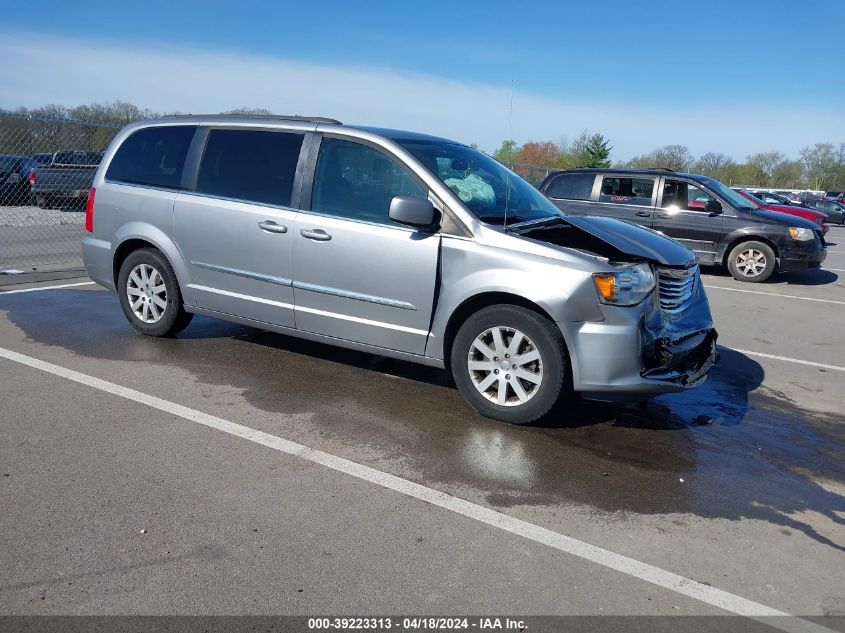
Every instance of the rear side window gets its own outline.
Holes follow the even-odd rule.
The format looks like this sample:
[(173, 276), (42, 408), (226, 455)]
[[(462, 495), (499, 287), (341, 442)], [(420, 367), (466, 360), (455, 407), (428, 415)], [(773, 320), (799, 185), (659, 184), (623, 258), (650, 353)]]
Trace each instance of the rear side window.
[(595, 178), (595, 174), (561, 174), (554, 179), (546, 188), (546, 195), (551, 198), (577, 200), (590, 200)]
[(106, 172), (106, 178), (114, 181), (176, 189), (180, 186), (185, 158), (196, 128), (195, 126), (161, 126), (141, 129), (130, 136), (119, 147)]
[(655, 181), (651, 178), (602, 177), (600, 201), (619, 204), (646, 205), (651, 205)]
[(305, 135), (293, 133), (251, 130), (212, 130), (209, 134), (198, 175), (197, 192), (248, 201), (283, 206), (290, 206), (296, 168), (303, 141)]

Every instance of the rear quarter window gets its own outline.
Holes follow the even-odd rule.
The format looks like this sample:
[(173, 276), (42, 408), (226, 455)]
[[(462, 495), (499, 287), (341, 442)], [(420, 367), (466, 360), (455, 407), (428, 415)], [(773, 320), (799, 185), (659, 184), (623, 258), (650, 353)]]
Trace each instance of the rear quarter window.
[(142, 129), (130, 135), (117, 150), (106, 172), (106, 178), (113, 181), (175, 189), (180, 186), (186, 155), (197, 126), (162, 126)]
[(559, 199), (582, 200), (588, 201), (591, 197), (595, 176), (594, 174), (560, 174), (553, 179), (546, 188), (545, 194), (551, 198)]

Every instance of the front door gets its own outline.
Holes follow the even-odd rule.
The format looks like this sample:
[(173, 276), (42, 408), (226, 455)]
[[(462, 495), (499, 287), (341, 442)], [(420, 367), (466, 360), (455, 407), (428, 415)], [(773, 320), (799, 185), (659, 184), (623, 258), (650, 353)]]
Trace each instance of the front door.
[(292, 250), (296, 212), (290, 206), (297, 165), (304, 138), (303, 134), (267, 130), (229, 129), (213, 129), (209, 132), (199, 169), (195, 192), (181, 192), (176, 199), (174, 214), (174, 234), (178, 245), (189, 265), (191, 284), (199, 307), (273, 324), (291, 327), (295, 325), (292, 280)]
[(706, 212), (706, 202), (716, 199), (711, 193), (691, 183), (671, 178), (664, 178), (658, 209), (655, 214), (653, 228), (667, 236), (677, 240), (695, 253), (697, 260), (704, 264), (714, 264), (717, 246), (720, 242), (723, 231), (723, 215)]
[(297, 328), (310, 332), (415, 354), (423, 354), (430, 325), (436, 282), (440, 236), (396, 224), (388, 218), (389, 205), (395, 195), (406, 194), (427, 197), (428, 191), (408, 169), (378, 148), (338, 138), (323, 137), (315, 166), (309, 210), (298, 214), (294, 235), (294, 257), (293, 272)]

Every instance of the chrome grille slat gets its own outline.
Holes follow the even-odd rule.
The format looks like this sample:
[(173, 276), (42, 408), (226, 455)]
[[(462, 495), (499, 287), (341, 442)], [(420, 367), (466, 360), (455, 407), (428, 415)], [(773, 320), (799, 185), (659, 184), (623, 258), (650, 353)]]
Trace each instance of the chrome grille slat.
[(698, 266), (694, 266), (684, 270), (670, 269), (658, 269), (658, 293), (660, 306), (663, 311), (671, 313), (678, 312), (684, 309), (691, 299), (695, 288), (695, 284), (698, 277)]

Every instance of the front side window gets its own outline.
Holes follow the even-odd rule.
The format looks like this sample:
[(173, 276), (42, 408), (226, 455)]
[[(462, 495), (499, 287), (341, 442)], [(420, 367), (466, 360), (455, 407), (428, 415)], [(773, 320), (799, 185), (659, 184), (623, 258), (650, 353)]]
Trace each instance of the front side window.
[(209, 132), (198, 175), (196, 191), (201, 193), (247, 201), (282, 206), (290, 205), (297, 163), (304, 138), (302, 134), (269, 131), (233, 129), (229, 130), (217, 129)]
[(185, 158), (197, 126), (161, 126), (144, 128), (130, 135), (117, 150), (106, 172), (106, 178), (114, 181), (176, 189), (180, 186)]
[(312, 193), (311, 210), (318, 212), (358, 220), (383, 223), (389, 222), (388, 214), (391, 201), (396, 195), (414, 195), (427, 198), (428, 192), (406, 168), (379, 150), (359, 143), (326, 137), (322, 140), (318, 157)]
[(589, 201), (591, 197), (595, 178), (595, 174), (591, 174), (569, 173), (571, 174), (562, 174), (558, 176), (550, 183), (545, 192), (550, 198), (559, 199), (578, 200)]
[[(661, 206), (664, 208), (675, 210), (684, 210), (705, 212), (707, 208), (707, 203), (711, 201), (717, 201), (716, 197), (710, 192), (701, 187), (683, 181), (668, 179), (665, 181)], [(745, 204), (750, 204), (747, 200)]]
[(715, 199), (710, 193), (692, 184), (682, 181), (670, 179), (666, 179), (664, 186), (661, 207), (669, 209), (680, 210), (705, 211), (707, 202)]
[(600, 201), (619, 204), (648, 205), (652, 204), (652, 198), (654, 187), (654, 178), (602, 177)]

